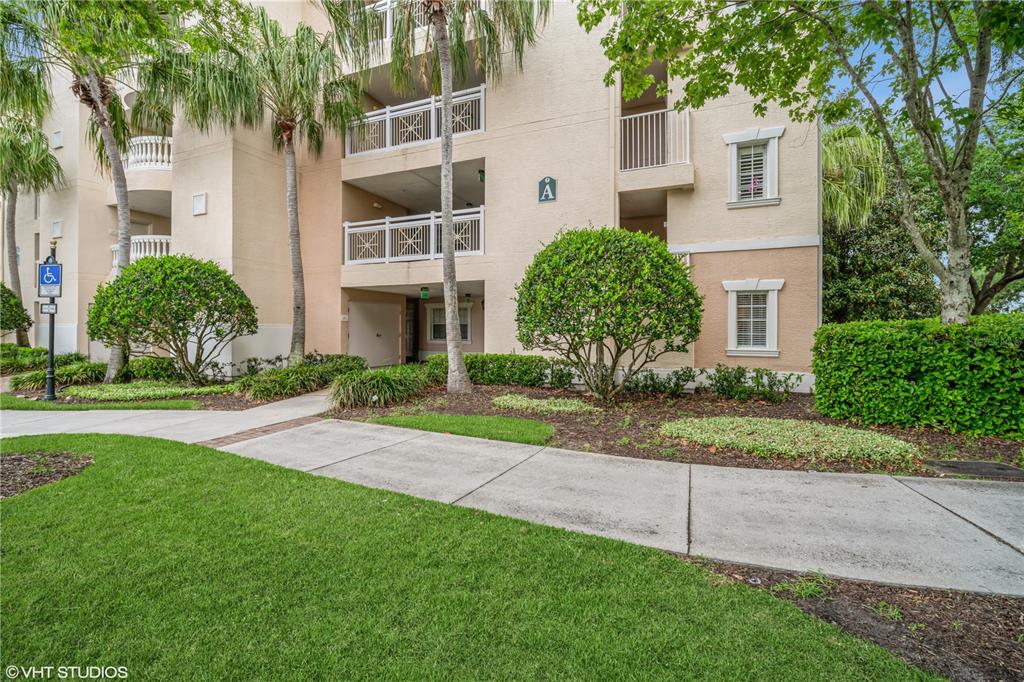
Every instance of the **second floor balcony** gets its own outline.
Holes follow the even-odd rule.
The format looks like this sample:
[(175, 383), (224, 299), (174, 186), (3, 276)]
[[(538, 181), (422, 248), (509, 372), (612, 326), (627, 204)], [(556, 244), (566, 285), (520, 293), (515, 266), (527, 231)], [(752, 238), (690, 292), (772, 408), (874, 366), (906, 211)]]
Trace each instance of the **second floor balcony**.
[(125, 161), (125, 170), (172, 170), (172, 138), (154, 135), (132, 137), (129, 142), (128, 151)]
[[(439, 139), (441, 131), (441, 98), (436, 96), (393, 106), (388, 106), (368, 113), (364, 121), (349, 128), (346, 135), (346, 157), (377, 151), (426, 143)], [(453, 135), (461, 135), (485, 130), (485, 84), (453, 93)]]
[(620, 118), (620, 138), (621, 142), (620, 171), (627, 171), (690, 162), (689, 137), (689, 119), (688, 112), (680, 112), (670, 108), (664, 110), (628, 115)]
[[(346, 265), (353, 264), (385, 263), (436, 259), (441, 257), (442, 238), (441, 234), (442, 224), (440, 211), (431, 213), (344, 223), (344, 261)], [(454, 233), (456, 256), (484, 254), (484, 206), (454, 210)]]
[[(171, 235), (135, 235), (130, 238), (131, 242), (130, 249), (130, 263), (134, 263), (141, 258), (151, 256), (163, 256), (171, 254)], [(112, 261), (112, 274), (116, 276), (117, 272), (118, 244), (111, 245)]]

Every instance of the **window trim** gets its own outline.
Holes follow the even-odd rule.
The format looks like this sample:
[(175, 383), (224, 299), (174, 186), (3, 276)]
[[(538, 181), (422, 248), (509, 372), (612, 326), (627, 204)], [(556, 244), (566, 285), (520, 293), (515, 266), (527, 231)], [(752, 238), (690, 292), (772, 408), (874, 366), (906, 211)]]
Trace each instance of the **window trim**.
[[(446, 337), (438, 338), (434, 338), (433, 333), (433, 324), (432, 319), (433, 311), (439, 309), (444, 310), (444, 304), (429, 304), (426, 306), (427, 314), (427, 340), (431, 343), (441, 343), (446, 342)], [(460, 303), (458, 308), (467, 310), (467, 333), (466, 338), (462, 340), (462, 343), (472, 343), (472, 314), (473, 304)]]
[[(728, 335), (726, 356), (751, 357), (778, 357), (778, 293), (783, 287), (785, 279), (758, 279), (722, 281), (722, 285), (728, 295)], [(749, 347), (739, 346), (737, 342), (737, 293), (747, 291), (767, 292), (766, 329), (766, 347)]]
[[(723, 134), (723, 142), (729, 146), (729, 193), (727, 203), (728, 209), (778, 205), (781, 201), (778, 185), (778, 142), (785, 130), (784, 126), (767, 128), (751, 128), (740, 132)], [(739, 146), (761, 141), (766, 142), (767, 148), (765, 163), (765, 197), (743, 200), (739, 199), (738, 177), (739, 165)]]

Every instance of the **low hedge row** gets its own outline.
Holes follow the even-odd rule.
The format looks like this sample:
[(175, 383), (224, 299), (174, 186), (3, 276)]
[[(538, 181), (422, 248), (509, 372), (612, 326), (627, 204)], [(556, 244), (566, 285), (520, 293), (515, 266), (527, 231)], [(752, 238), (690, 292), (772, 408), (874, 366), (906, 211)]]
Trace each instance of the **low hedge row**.
[[(551, 386), (557, 388), (568, 388), (573, 383), (573, 372), (564, 362), (536, 355), (475, 353), (471, 353), (464, 356), (467, 369), (472, 383), (480, 385), (507, 385), (531, 387)], [(428, 357), (426, 364), (428, 377), (432, 383), (446, 383), (448, 369), (448, 359), (446, 354), (436, 354)]]
[(182, 377), (173, 358), (166, 357), (145, 356), (131, 359), (128, 363), (128, 375), (133, 379), (159, 381), (179, 381)]
[(322, 361), (310, 362), (294, 367), (267, 370), (240, 378), (236, 383), (239, 393), (252, 400), (270, 400), (292, 396), (321, 389), (329, 385), (338, 376), (356, 371), (365, 370), (367, 366), (364, 358), (356, 356), (338, 355), (334, 356), (322, 356)]
[[(78, 362), (55, 368), (54, 377), (56, 386), (64, 386), (97, 383), (104, 379), (107, 364), (99, 362)], [(12, 390), (41, 390), (46, 388), (46, 369), (40, 369), (16, 375), (11, 378), (10, 386)]]
[[(9, 374), (18, 372), (42, 369), (46, 368), (48, 357), (48, 349), (41, 347), (20, 347), (15, 344), (4, 343), (0, 349), (0, 373)], [(75, 352), (58, 354), (54, 358), (55, 368), (86, 361), (87, 359), (83, 354)]]
[(837, 418), (855, 419), (865, 423), (910, 426), (935, 426), (957, 431), (994, 435), (1019, 435), (1024, 433), (1024, 313), (977, 316), (967, 325), (943, 325), (938, 319), (920, 320), (858, 322), (821, 326), (815, 337), (813, 367), (816, 379), (816, 406), (821, 413)]

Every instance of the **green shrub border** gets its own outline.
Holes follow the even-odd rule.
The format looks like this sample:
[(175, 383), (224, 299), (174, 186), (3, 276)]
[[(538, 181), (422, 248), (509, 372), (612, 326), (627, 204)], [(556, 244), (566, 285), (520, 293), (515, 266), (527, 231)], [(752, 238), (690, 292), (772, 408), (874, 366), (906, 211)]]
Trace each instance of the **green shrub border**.
[[(469, 353), (464, 356), (468, 373), (473, 384), (482, 385), (508, 385), (513, 386), (567, 388), (572, 385), (574, 378), (573, 370), (563, 361), (536, 355), (515, 354)], [(432, 383), (441, 384), (446, 382), (448, 369), (448, 356), (442, 353), (428, 356), (426, 363), (428, 377)]]
[(1024, 432), (1024, 313), (977, 316), (967, 325), (944, 325), (938, 319), (861, 322), (823, 325), (815, 335), (813, 367), (816, 379), (815, 400), (818, 411), (831, 417), (856, 420), (869, 424), (942, 427), (956, 432), (1021, 437)]

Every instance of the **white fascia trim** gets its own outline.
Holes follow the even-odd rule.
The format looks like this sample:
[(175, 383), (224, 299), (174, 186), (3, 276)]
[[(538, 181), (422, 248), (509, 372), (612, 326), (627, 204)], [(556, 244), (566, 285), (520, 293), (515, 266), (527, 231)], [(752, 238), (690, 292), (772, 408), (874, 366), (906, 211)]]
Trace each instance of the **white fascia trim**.
[(765, 140), (778, 138), (782, 136), (785, 130), (785, 126), (767, 128), (751, 128), (744, 131), (733, 133), (723, 134), (723, 141), (727, 144), (736, 144), (760, 140)]
[(820, 235), (801, 235), (775, 238), (746, 240), (731, 240), (725, 241), (667, 245), (670, 252), (680, 254), (762, 250), (820, 246), (821, 240)]
[(736, 209), (751, 208), (767, 206), (775, 206), (781, 203), (781, 197), (773, 197), (775, 198), (731, 201), (727, 202), (727, 209)]
[(723, 281), (723, 286), (726, 291), (778, 291), (784, 286), (785, 279), (754, 279)]

